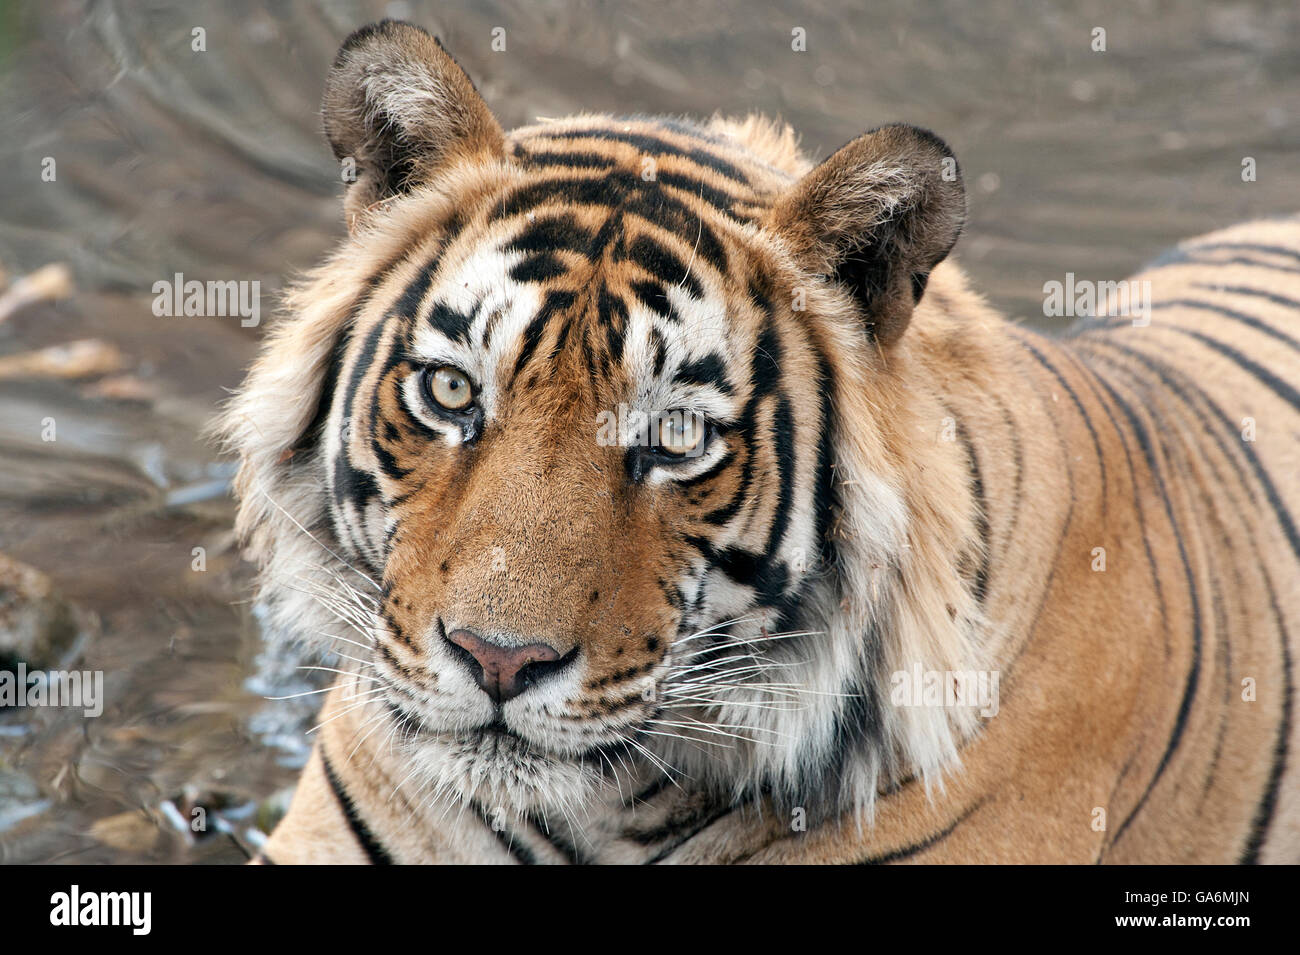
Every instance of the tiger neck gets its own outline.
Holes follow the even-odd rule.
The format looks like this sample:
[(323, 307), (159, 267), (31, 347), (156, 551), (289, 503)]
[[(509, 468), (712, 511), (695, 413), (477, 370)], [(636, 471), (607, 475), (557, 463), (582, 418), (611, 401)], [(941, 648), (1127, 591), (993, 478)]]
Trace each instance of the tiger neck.
[[(1069, 525), (1098, 525), (1100, 494), (1072, 465), (1085, 432), (1083, 421), (1067, 399), (1065, 388), (1031, 358), (1034, 351), (1050, 355), (1064, 366), (1072, 361), (1059, 343), (1006, 320), (973, 291), (955, 263), (938, 266), (909, 333), (916, 332), (907, 389), (914, 394), (931, 394), (941, 411), (922, 406), (920, 426), (936, 436), (950, 475), (954, 472), (961, 486), (955, 493), (938, 488), (930, 493), (929, 504), (960, 510), (968, 517), (967, 545), (956, 550), (956, 567), (988, 624), (988, 665), (1007, 665), (1034, 620), (1021, 612), (1027, 595), (1041, 592), (1053, 575)], [(920, 469), (912, 475), (920, 483), (942, 488), (943, 473), (930, 480)]]
[[(873, 608), (882, 647), (874, 679), (888, 689), (878, 722), (900, 760), (880, 781), (883, 787), (913, 777), (931, 781), (965, 759), (969, 744), (985, 732), (999, 711), (1008, 680), (1039, 621), (1057, 564), (1068, 556), (1067, 530), (1095, 508), (1095, 493), (1071, 473), (1072, 444), (1080, 439), (1064, 416), (1060, 394), (1047, 387), (1025, 358), (1025, 338), (1049, 349), (1054, 345), (1005, 321), (972, 292), (955, 264), (936, 268), (924, 298), (889, 365), (899, 412), (890, 441), (895, 443), (896, 481), (906, 503), (907, 537), (898, 551), (887, 612)], [(946, 688), (956, 681), (978, 692), (972, 707), (947, 697), (936, 706), (916, 683), (918, 671), (929, 686)]]

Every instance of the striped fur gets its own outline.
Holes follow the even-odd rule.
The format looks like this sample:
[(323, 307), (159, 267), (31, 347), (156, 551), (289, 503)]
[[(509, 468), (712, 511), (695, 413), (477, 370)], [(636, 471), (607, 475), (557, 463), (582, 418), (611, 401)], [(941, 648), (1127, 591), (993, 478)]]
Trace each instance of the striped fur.
[[(242, 458), (240, 528), (258, 562), (269, 624), (317, 645), (340, 672), (292, 807), (264, 850), (269, 862), (1300, 862), (1300, 805), (1293, 703), (1300, 494), (1300, 221), (1256, 222), (1191, 242), (1141, 274), (1154, 289), (1151, 325), (1098, 317), (1053, 340), (1002, 320), (945, 257), (961, 223), (960, 175), (938, 139), (905, 126), (872, 131), (813, 169), (785, 129), (758, 119), (706, 123), (584, 115), (503, 133), (451, 57), (416, 28), (385, 22), (345, 42), (326, 93), (326, 127), (338, 156), (359, 161), (345, 205), (351, 236), (295, 292), (222, 426)], [(713, 429), (700, 457), (673, 462), (597, 433), (619, 407), (652, 416), (681, 407), (704, 415)], [(475, 665), (448, 635), (465, 627), (506, 648), (543, 642), (557, 653), (520, 695), (498, 705), (474, 683)], [(898, 706), (890, 687), (910, 668), (998, 674), (997, 715), (970, 706)], [(451, 416), (428, 403), (422, 370), (455, 366), (475, 384), (472, 410)]]

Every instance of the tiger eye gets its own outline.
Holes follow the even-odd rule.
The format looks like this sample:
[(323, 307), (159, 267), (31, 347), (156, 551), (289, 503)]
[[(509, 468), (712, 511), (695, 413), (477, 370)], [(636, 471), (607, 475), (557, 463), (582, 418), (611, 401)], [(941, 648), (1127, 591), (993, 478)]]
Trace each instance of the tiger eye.
[(664, 453), (674, 456), (685, 457), (699, 452), (703, 445), (706, 433), (706, 426), (703, 416), (694, 412), (683, 410), (673, 410), (660, 416), (658, 449)]
[(469, 406), (473, 399), (473, 389), (467, 376), (458, 369), (448, 366), (443, 366), (434, 370), (427, 381), (430, 395), (437, 404), (448, 410), (457, 411), (463, 410)]

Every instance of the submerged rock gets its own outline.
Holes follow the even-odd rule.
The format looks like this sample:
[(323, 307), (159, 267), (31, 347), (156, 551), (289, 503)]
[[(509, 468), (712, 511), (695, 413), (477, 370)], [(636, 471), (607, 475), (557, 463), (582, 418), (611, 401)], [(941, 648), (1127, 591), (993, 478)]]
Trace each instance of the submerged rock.
[(82, 379), (118, 373), (128, 365), (126, 357), (116, 346), (99, 339), (81, 339), (63, 344), (0, 357), (0, 380), (41, 378), (39, 379)]
[(22, 661), (30, 669), (63, 669), (80, 659), (90, 632), (88, 619), (77, 609), (58, 595), (49, 576), (0, 552), (0, 667), (12, 668)]
[(19, 771), (0, 765), (0, 833), (4, 833), (30, 818), (41, 815), (51, 807), (52, 803), (49, 799), (44, 798), (36, 782), (29, 776)]
[(96, 820), (90, 827), (90, 835), (101, 844), (122, 852), (145, 853), (152, 851), (158, 844), (163, 834), (156, 820), (143, 810), (135, 810), (121, 813)]

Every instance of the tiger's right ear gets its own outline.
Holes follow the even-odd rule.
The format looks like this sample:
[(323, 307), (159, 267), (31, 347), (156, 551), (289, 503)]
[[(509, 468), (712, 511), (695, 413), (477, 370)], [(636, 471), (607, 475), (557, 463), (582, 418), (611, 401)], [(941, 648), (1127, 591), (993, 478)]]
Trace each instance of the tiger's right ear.
[(342, 44), (327, 80), (322, 107), (324, 130), (338, 161), (354, 163), (343, 206), (349, 230), (354, 229), (357, 217), (376, 202), (401, 194), (429, 180), (439, 170), (455, 160), (478, 155), (493, 158), (504, 156), (504, 132), (464, 71), (433, 36), (411, 24), (386, 19), (353, 32)]

